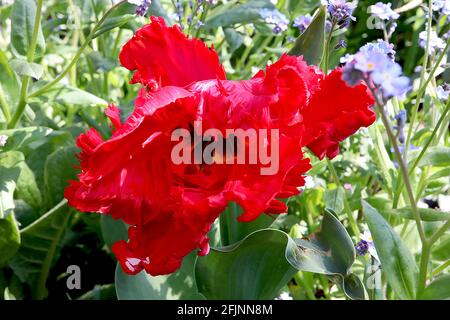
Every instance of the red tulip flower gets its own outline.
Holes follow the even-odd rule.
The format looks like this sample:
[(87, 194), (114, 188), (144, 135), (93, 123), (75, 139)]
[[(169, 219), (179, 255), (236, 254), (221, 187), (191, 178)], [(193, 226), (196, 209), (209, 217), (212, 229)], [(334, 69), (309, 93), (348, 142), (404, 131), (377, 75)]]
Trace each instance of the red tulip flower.
[[(207, 235), (213, 223), (232, 201), (242, 206), (243, 214), (237, 219), (241, 222), (251, 222), (263, 214), (281, 214), (287, 211), (286, 205), (278, 200), (296, 195), (304, 184), (304, 175), (310, 168), (310, 160), (304, 157), (302, 148), (307, 147), (320, 158), (337, 156), (339, 149), (339, 143), (362, 127), (367, 127), (375, 121), (372, 98), (364, 84), (349, 88), (341, 78), (341, 69), (336, 69), (327, 77), (316, 67), (307, 65), (302, 58), (285, 55), (249, 80), (236, 81), (228, 80), (214, 48), (209, 48), (200, 40), (187, 38), (177, 26), (167, 27), (161, 18), (151, 17), (151, 23), (138, 30), (134, 37), (122, 48), (120, 59), (123, 66), (135, 72), (131, 82), (143, 85), (135, 102), (135, 110), (125, 122), (121, 122), (118, 108), (110, 106), (105, 113), (112, 122), (113, 135), (105, 142), (94, 128), (77, 138), (81, 171), (77, 181), (71, 181), (64, 194), (70, 205), (81, 211), (109, 214), (129, 225), (129, 240), (114, 243), (113, 250), (125, 273), (136, 274), (143, 269), (151, 275), (168, 274), (178, 270), (184, 257), (197, 248), (199, 256), (209, 252)], [(182, 128), (195, 133), (194, 122), (201, 122), (203, 130), (214, 128), (226, 135), (228, 129), (278, 130), (279, 166), (275, 175), (261, 175), (262, 164), (228, 164), (220, 160), (223, 155), (217, 154), (217, 161), (209, 164), (175, 164), (170, 155), (177, 142), (170, 138), (173, 131)], [(267, 139), (266, 147), (272, 143)]]

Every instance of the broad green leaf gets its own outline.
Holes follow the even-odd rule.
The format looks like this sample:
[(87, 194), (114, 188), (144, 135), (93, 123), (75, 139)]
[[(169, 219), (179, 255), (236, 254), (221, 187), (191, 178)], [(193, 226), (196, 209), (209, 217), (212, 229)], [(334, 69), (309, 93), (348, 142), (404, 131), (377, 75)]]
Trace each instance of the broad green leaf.
[(8, 107), (9, 114), (12, 110), (12, 108), (16, 106), (19, 95), (19, 83), (17, 78), (9, 64), (7, 60), (5, 55), (1, 49), (0, 51), (0, 95), (4, 96), (5, 102)]
[[(0, 260), (0, 267), (2, 267), (7, 261), (13, 257), (19, 248), (21, 240), (17, 222), (15, 218), (14, 214), (9, 214), (4, 218), (0, 220), (0, 253), (1, 251)], [(1, 198), (0, 201), (1, 204)]]
[(21, 59), (15, 59), (11, 61), (10, 60), (10, 65), (13, 70), (20, 76), (29, 76), (37, 80), (42, 77), (43, 71), (44, 71), (42, 66), (38, 64), (34, 63), (29, 63), (28, 61)]
[(275, 9), (275, 7), (270, 0), (249, 0), (243, 3), (239, 3), (236, 1), (232, 1), (224, 5), (218, 6), (209, 14), (204, 26), (206, 28), (213, 28), (231, 26), (237, 24), (246, 24), (254, 22), (261, 19), (260, 10), (265, 8), (270, 9)]
[(69, 214), (66, 200), (63, 200), (57, 205), (30, 225), (20, 231), (22, 242), (18, 252), (9, 262), (10, 266), (21, 281), (29, 283), (32, 290), (32, 295), (34, 299), (42, 299), (47, 296), (46, 283), (49, 272), (53, 264), (58, 251), (69, 218)]
[(450, 233), (447, 233), (441, 237), (438, 241), (438, 242), (433, 245), (432, 251), (432, 255), (434, 260), (442, 261), (446, 261), (450, 259)]
[[(35, 209), (39, 209), (41, 202), (41, 194), (39, 189), (37, 186), (33, 172), (30, 169), (27, 165), (25, 161), (24, 155), (20, 152), (16, 151), (9, 151), (0, 155), (0, 166), (4, 166), (10, 170), (18, 171), (20, 173), (15, 181), (15, 192), (18, 198), (23, 200)], [(12, 192), (11, 194), (11, 200), (12, 198)]]
[(355, 259), (356, 255), (353, 243), (345, 228), (332, 213), (325, 211), (320, 231), (315, 234), (310, 240), (296, 239), (295, 241), (302, 254), (298, 256), (295, 264), (299, 270), (330, 275), (340, 275), (344, 276), (348, 275), (351, 267)]
[(220, 299), (247, 300), (274, 299), (280, 290), (292, 277), (298, 271), (288, 262), (295, 259), (293, 255), (298, 251), (294, 242), (286, 233), (277, 230), (267, 229), (254, 232), (242, 241), (227, 247), (211, 249), (210, 253), (206, 256), (197, 258), (195, 269), (195, 276), (198, 289), (206, 298), (215, 300)]
[(225, 28), (224, 31), (225, 38), (229, 46), (230, 52), (231, 53), (232, 53), (241, 46), (244, 42), (244, 40), (245, 36), (232, 28)]
[(416, 294), (418, 270), (413, 256), (397, 234), (380, 214), (380, 213), (366, 202), (362, 201), (363, 210), (367, 223), (372, 235), (377, 252), (381, 261), (382, 269), (386, 277), (389, 284), (400, 299), (414, 299)]
[(38, 145), (38, 147), (33, 149), (32, 152), (27, 153), (26, 160), (28, 165), (34, 173), (37, 185), (41, 190), (45, 190), (44, 183), (44, 178), (45, 164), (48, 156), (55, 152), (57, 150), (62, 147), (67, 147), (74, 146), (74, 140), (72, 136), (69, 132), (61, 131), (53, 131), (42, 140), (43, 143)]
[(446, 274), (439, 277), (429, 284), (422, 293), (418, 297), (419, 300), (450, 300), (450, 274)]
[(111, 215), (101, 215), (101, 227), (103, 238), (105, 242), (111, 250), (114, 243), (120, 240), (128, 240), (128, 233), (126, 224), (121, 220), (117, 220), (113, 219)]
[(233, 244), (243, 239), (248, 235), (255, 231), (269, 227), (273, 223), (275, 219), (267, 215), (262, 215), (256, 220), (250, 223), (241, 223), (236, 220), (243, 212), (240, 206), (234, 202), (229, 204), (225, 211), (220, 215), (220, 230), (221, 246), (227, 246)]
[[(66, 85), (54, 85), (51, 89), (40, 96), (36, 99), (44, 100), (50, 103), (54, 103), (55, 102), (63, 104), (67, 104), (87, 106), (89, 105), (102, 106), (107, 106), (108, 102), (104, 100), (89, 92), (76, 88)], [(37, 85), (36, 88), (40, 88)]]
[(92, 68), (93, 67), (95, 71), (102, 72), (107, 72), (112, 70), (118, 65), (115, 60), (109, 58), (105, 58), (100, 52), (94, 51), (87, 55), (88, 58), (92, 64)]
[[(30, 49), (33, 35), (36, 12), (36, 5), (34, 0), (15, 0), (12, 8), (11, 19), (11, 42), (12, 50), (16, 56), (26, 57)], [(40, 25), (39, 27), (37, 37), (35, 56), (42, 56), (45, 51), (45, 41)]]
[(308, 240), (300, 239), (296, 239), (295, 242), (299, 249), (299, 254), (295, 255), (295, 259), (291, 262), (298, 270), (328, 275), (332, 280), (341, 286), (347, 296), (352, 299), (365, 299), (364, 287), (359, 279), (356, 275), (351, 274), (351, 267), (355, 260), (356, 255), (353, 243), (347, 231), (337, 218), (335, 213), (331, 209), (327, 209), (324, 214), (320, 231), (315, 234)]
[[(430, 222), (437, 221), (446, 221), (450, 219), (450, 213), (433, 209), (421, 208), (418, 209), (418, 211), (422, 221), (426, 221)], [(414, 216), (410, 207), (404, 207), (406, 208), (396, 209), (391, 209), (387, 211), (395, 216), (395, 215), (399, 215), (404, 218), (407, 219), (411, 220), (415, 220)]]
[(27, 127), (25, 128), (14, 129), (6, 130), (0, 130), (0, 135), (6, 135), (8, 138), (6, 145), (3, 147), (2, 151), (15, 150), (22, 150), (32, 144), (44, 143), (45, 137), (51, 133), (52, 129), (44, 127)]
[(449, 167), (438, 171), (432, 174), (429, 178), (430, 181), (437, 179), (439, 179), (445, 177), (449, 177), (450, 175), (450, 165)]
[(337, 187), (336, 189), (330, 190), (326, 190), (324, 194), (324, 199), (325, 205), (326, 207), (331, 209), (338, 214), (342, 213), (344, 209), (344, 198), (346, 197), (345, 190), (341, 187)]
[(143, 271), (137, 275), (131, 276), (124, 273), (119, 264), (116, 269), (115, 280), (116, 291), (118, 299), (123, 300), (191, 300), (193, 299), (198, 300), (203, 298), (197, 291), (194, 280), (193, 274), (195, 258), (195, 253), (193, 253), (183, 259), (183, 264), (180, 270), (170, 275), (154, 277)]
[(310, 25), (300, 37), (296, 41), (294, 46), (289, 53), (289, 54), (298, 56), (302, 55), (305, 61), (310, 64), (315, 65), (319, 64), (322, 57), (324, 42), (325, 33), (326, 13), (326, 9), (322, 6), (316, 14), (312, 21)]
[(435, 147), (428, 149), (425, 155), (419, 163), (419, 166), (429, 166), (446, 167), (450, 166), (450, 148), (446, 147)]
[(74, 168), (79, 164), (76, 155), (80, 150), (74, 146), (72, 147), (64, 147), (57, 150), (48, 157), (45, 165), (44, 176), (45, 198), (47, 203), (50, 207), (55, 205), (64, 198), (64, 190), (69, 184), (68, 180), (75, 180), (77, 171)]

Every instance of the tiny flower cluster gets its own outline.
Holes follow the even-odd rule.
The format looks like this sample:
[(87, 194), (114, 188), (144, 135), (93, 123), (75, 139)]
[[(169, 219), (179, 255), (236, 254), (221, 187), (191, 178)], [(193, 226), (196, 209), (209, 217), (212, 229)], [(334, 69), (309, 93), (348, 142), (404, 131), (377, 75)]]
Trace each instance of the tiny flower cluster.
[(149, 7), (151, 4), (151, 0), (128, 0), (129, 3), (137, 6), (135, 11), (137, 16), (145, 16), (147, 12)]
[(351, 3), (344, 0), (330, 0), (321, 2), (327, 6), (327, 10), (330, 16), (333, 23), (338, 25), (340, 29), (348, 27), (351, 21), (356, 21), (356, 18), (352, 15), (355, 8), (355, 5)]
[(437, 95), (438, 99), (442, 100), (443, 101), (448, 101), (450, 92), (450, 85), (449, 85), (446, 83), (441, 86), (438, 86), (437, 89)]
[(297, 17), (294, 21), (293, 27), (299, 28), (300, 32), (302, 33), (308, 28), (312, 21), (312, 16), (308, 14), (309, 15), (301, 15)]
[(380, 20), (373, 26), (378, 29), (385, 30), (386, 33), (389, 39), (397, 28), (397, 24), (395, 21), (401, 16), (391, 8), (392, 4), (390, 3), (386, 4), (381, 2), (376, 3), (376, 4), (369, 7), (370, 12), (373, 17)]
[(264, 8), (259, 11), (260, 17), (268, 24), (273, 25), (273, 29), (272, 30), (275, 35), (279, 34), (287, 30), (288, 28), (289, 23), (289, 19), (283, 14), (279, 11), (277, 9), (271, 10), (267, 8)]
[(376, 43), (371, 43), (364, 46), (354, 55), (347, 55), (342, 62), (346, 63), (343, 72), (343, 80), (352, 86), (358, 85), (361, 81), (365, 81), (376, 90), (381, 93), (384, 102), (393, 97), (401, 97), (410, 89), (410, 79), (402, 75), (402, 67), (394, 61), (395, 52), (392, 45), (384, 41), (380, 40)]
[(450, 16), (450, 0), (434, 0), (433, 3), (432, 10), (437, 12), (441, 15), (445, 15)]
[[(444, 40), (438, 36), (438, 34), (433, 30), (431, 30), (430, 33), (428, 55), (432, 55), (436, 53), (445, 49), (446, 44)], [(428, 35), (428, 31), (427, 30), (423, 31), (419, 34), (419, 46), (425, 49), (426, 49), (427, 45)]]

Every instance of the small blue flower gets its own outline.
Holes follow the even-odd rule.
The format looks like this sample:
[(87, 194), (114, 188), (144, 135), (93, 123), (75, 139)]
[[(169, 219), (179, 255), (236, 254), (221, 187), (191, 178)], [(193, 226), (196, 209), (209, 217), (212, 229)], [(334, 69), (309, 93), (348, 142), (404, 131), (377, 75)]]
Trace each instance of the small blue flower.
[(376, 43), (369, 43), (361, 47), (360, 51), (364, 51), (365, 52), (370, 53), (374, 52), (384, 54), (391, 58), (393, 61), (395, 58), (396, 52), (394, 49), (394, 45), (380, 39), (378, 39)]
[(299, 28), (301, 33), (302, 33), (308, 28), (312, 21), (312, 19), (311, 15), (307, 14), (309, 15), (302, 15), (298, 17), (294, 20), (293, 27), (295, 27)]
[(286, 16), (277, 10), (272, 10), (265, 8), (264, 8), (259, 11), (260, 15), (264, 21), (268, 24), (274, 25), (273, 29), (272, 30), (274, 34), (279, 34), (284, 31), (288, 30), (289, 21)]
[(362, 256), (366, 255), (367, 254), (369, 249), (369, 245), (367, 241), (363, 240), (360, 240), (355, 246), (355, 248), (357, 255)]
[(400, 110), (398, 114), (395, 117), (397, 124), (395, 127), (395, 128), (397, 131), (397, 135), (398, 139), (401, 144), (404, 144), (406, 140), (405, 137), (404, 133), (404, 129), (406, 125), (407, 119), (407, 114), (406, 110)]
[(363, 79), (364, 75), (361, 71), (356, 69), (355, 66), (355, 61), (351, 61), (346, 63), (343, 69), (343, 73), (342, 78), (347, 84), (353, 87), (359, 84), (360, 84)]
[(386, 3), (379, 2), (369, 7), (372, 15), (373, 16), (382, 20), (390, 21), (391, 20), (397, 20), (400, 16), (399, 14), (392, 10), (391, 6), (393, 5), (390, 3), (384, 4)]
[(371, 74), (371, 78), (373, 82), (381, 88), (383, 95), (384, 99), (387, 100), (393, 97), (402, 97), (409, 91), (410, 87), (410, 80), (408, 77), (402, 76), (402, 69), (400, 65), (390, 60), (388, 61), (391, 63), (386, 63), (383, 68), (377, 69)]
[[(443, 50), (445, 48), (446, 44), (444, 40), (440, 38), (434, 30), (433, 29), (430, 33), (429, 50), (428, 55), (432, 55), (439, 51)], [(426, 49), (427, 43), (428, 31), (422, 31), (419, 35), (419, 46), (425, 49)]]
[(328, 6), (327, 10), (332, 20), (339, 25), (340, 28), (348, 27), (351, 21), (356, 21), (356, 18), (352, 15), (354, 8), (355, 10), (355, 5), (344, 0), (328, 0)]
[(383, 41), (379, 41), (376, 43), (371, 43), (364, 46), (354, 55), (347, 56), (342, 61), (346, 64), (343, 69), (343, 78), (349, 85), (354, 86), (362, 80), (370, 81), (381, 94), (384, 101), (386, 101), (394, 96), (399, 97), (403, 97), (410, 88), (410, 80), (402, 75), (402, 68), (393, 59), (395, 52), (392, 45)]
[(439, 12), (441, 14), (446, 15), (450, 15), (450, 1), (448, 0), (434, 0), (433, 3), (432, 10), (435, 11)]
[(148, 10), (148, 9), (151, 4), (151, 0), (128, 0), (129, 3), (136, 5), (136, 9), (135, 11), (136, 15), (141, 16), (145, 16)]
[(443, 84), (445, 85), (439, 86), (437, 88), (437, 95), (438, 99), (442, 100), (443, 101), (448, 101), (450, 93), (450, 86), (447, 84)]
[(346, 42), (344, 41), (346, 40), (340, 39), (335, 47), (336, 50), (342, 48), (346, 48), (347, 46)]

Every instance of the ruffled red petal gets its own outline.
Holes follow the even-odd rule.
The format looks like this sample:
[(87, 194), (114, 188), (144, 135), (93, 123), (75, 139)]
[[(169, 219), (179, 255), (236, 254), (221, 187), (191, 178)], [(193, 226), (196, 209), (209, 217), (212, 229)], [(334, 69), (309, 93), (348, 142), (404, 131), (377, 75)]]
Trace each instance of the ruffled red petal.
[(150, 88), (155, 88), (169, 85), (183, 87), (197, 81), (213, 79), (226, 79), (225, 72), (219, 61), (217, 54), (213, 48), (209, 48), (201, 41), (197, 39), (190, 39), (182, 32), (178, 26), (167, 27), (163, 19), (159, 17), (151, 17), (151, 23), (138, 30), (132, 39), (124, 45), (120, 54), (120, 60), (123, 66), (130, 70), (136, 70), (131, 83), (140, 83)]
[(321, 159), (325, 157), (334, 158), (339, 152), (339, 143), (354, 133), (362, 127), (367, 127), (374, 123), (376, 119), (376, 114), (373, 109), (374, 101), (367, 87), (363, 84), (353, 87), (349, 87), (342, 79), (342, 69), (336, 69), (321, 82), (320, 90), (313, 96), (311, 102), (303, 112), (305, 127), (305, 141), (308, 148)]

